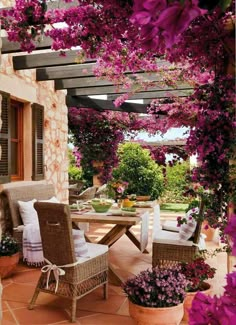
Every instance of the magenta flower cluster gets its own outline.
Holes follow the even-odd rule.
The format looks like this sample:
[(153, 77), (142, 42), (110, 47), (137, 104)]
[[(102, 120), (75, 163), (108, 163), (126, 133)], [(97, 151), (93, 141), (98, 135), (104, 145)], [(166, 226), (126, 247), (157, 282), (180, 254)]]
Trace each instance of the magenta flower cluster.
[(231, 325), (236, 323), (236, 271), (226, 275), (227, 283), (224, 288), (225, 290), (222, 296), (218, 297), (216, 296), (212, 297), (204, 294), (200, 292), (197, 293), (192, 303), (192, 306), (189, 312), (189, 324), (192, 325), (206, 324), (223, 325)]
[(232, 252), (235, 257), (236, 255), (236, 214), (232, 214), (232, 215), (229, 220), (224, 232), (225, 234), (230, 236), (232, 245)]
[(185, 290), (187, 286), (188, 282), (183, 274), (180, 273), (179, 267), (174, 267), (170, 269), (156, 267), (151, 270), (146, 270), (141, 272), (134, 277), (127, 280), (122, 286), (122, 287), (128, 298), (132, 303), (146, 307), (168, 307), (175, 306), (183, 302), (186, 294)]
[(188, 281), (189, 279), (189, 283), (187, 287), (187, 291), (191, 291), (192, 292), (203, 289), (203, 282), (206, 280), (214, 277), (216, 270), (216, 269), (212, 267), (211, 268), (209, 264), (205, 262), (204, 258), (200, 257), (196, 258), (191, 262), (187, 262), (189, 263), (184, 262), (180, 263), (180, 272), (185, 276)]

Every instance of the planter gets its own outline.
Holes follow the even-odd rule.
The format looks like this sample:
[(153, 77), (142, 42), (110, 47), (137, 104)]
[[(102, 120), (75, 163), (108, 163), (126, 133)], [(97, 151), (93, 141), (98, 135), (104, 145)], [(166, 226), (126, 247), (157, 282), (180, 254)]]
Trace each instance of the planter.
[(139, 201), (149, 201), (151, 198), (152, 197), (147, 195), (145, 196), (136, 196), (136, 200)]
[(10, 276), (14, 270), (17, 265), (19, 261), (19, 256), (20, 256), (19, 252), (18, 252), (11, 256), (1, 256), (0, 259), (0, 277), (3, 278)]
[[(208, 241), (212, 241), (214, 238), (215, 233), (215, 229), (209, 226), (207, 221), (203, 221), (202, 226), (201, 233), (205, 234), (206, 236), (205, 240)], [(205, 229), (205, 226), (208, 225), (208, 229)]]
[[(192, 303), (193, 300), (195, 296), (198, 291), (194, 292), (187, 292), (187, 294), (184, 301), (183, 306), (184, 304), (184, 312), (183, 321), (184, 321), (188, 322), (189, 318), (189, 309), (191, 309)], [(201, 292), (202, 293), (208, 295), (210, 295), (212, 291), (212, 289), (211, 285), (205, 282), (203, 282), (203, 286)]]
[(176, 306), (163, 308), (158, 308), (144, 307), (139, 305), (133, 304), (133, 303), (129, 301), (129, 312), (131, 317), (136, 321), (138, 325), (176, 325), (180, 324), (181, 321), (183, 316), (183, 304), (180, 304)]

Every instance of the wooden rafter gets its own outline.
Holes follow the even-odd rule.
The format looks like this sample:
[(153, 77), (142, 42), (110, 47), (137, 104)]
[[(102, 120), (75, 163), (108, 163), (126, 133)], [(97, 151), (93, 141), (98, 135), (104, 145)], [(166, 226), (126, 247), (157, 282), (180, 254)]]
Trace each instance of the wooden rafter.
[[(11, 42), (6, 38), (8, 37), (2, 37), (2, 48), (1, 50), (2, 54), (7, 54), (11, 53), (22, 52), (22, 51), (20, 48), (20, 44), (16, 42)], [(39, 42), (35, 42), (36, 48), (39, 50), (50, 49), (51, 47), (52, 42), (51, 38), (45, 37)]]
[(117, 111), (121, 111), (139, 113), (147, 113), (147, 105), (142, 104), (130, 103), (125, 103), (120, 106), (121, 107), (116, 107), (112, 101), (107, 100), (95, 99), (87, 97), (71, 96), (67, 95), (66, 99), (66, 103), (68, 107), (87, 108), (92, 108), (101, 111), (108, 110)]
[[(172, 96), (177, 96), (184, 97), (188, 96), (191, 92), (192, 89), (190, 88), (188, 89), (181, 89), (175, 90), (177, 89), (161, 90), (159, 89), (155, 91), (148, 91), (138, 92), (132, 95), (131, 98), (136, 100), (139, 99), (147, 99), (162, 98), (166, 98)], [(112, 95), (108, 95), (107, 98), (109, 100), (114, 100), (121, 94), (110, 94)]]
[[(54, 67), (71, 65), (75, 65), (79, 66), (82, 65), (78, 63), (78, 51), (76, 50), (73, 50), (69, 51), (65, 51), (66, 55), (61, 57), (60, 52), (53, 52), (34, 54), (27, 55), (13, 56), (13, 66), (15, 70), (32, 69), (37, 68)], [(97, 61), (94, 59), (85, 59), (87, 60), (83, 63), (93, 63)]]

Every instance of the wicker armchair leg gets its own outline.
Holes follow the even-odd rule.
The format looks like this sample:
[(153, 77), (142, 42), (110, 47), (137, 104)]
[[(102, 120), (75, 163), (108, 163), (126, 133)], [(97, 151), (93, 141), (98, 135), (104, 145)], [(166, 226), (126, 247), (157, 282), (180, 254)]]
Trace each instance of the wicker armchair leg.
[(74, 323), (76, 322), (76, 309), (77, 301), (76, 297), (74, 297), (72, 298), (72, 302), (71, 317), (71, 322)]
[(103, 295), (104, 299), (106, 299), (107, 301), (108, 297), (108, 282), (106, 282), (103, 286)]
[(34, 307), (35, 303), (40, 291), (41, 290), (37, 287), (35, 290), (34, 294), (32, 298), (28, 307), (29, 310), (32, 310)]

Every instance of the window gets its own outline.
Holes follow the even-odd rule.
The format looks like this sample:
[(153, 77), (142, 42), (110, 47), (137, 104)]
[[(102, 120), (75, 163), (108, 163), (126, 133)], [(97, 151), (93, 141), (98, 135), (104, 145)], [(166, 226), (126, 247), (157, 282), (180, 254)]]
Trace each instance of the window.
[(12, 100), (11, 99), (10, 106), (11, 106), (10, 111), (11, 116), (10, 121), (10, 133), (11, 161), (10, 159), (11, 165), (11, 179), (12, 181), (17, 180), (23, 180), (23, 124), (23, 104), (19, 102)]
[[(20, 180), (24, 180), (24, 105), (21, 103), (10, 99), (10, 94), (0, 91), (2, 98), (0, 110), (2, 124), (0, 132), (0, 146), (1, 150), (0, 171), (0, 183), (5, 183)], [(44, 134), (43, 130), (44, 122), (44, 107), (35, 103), (31, 105), (32, 119), (32, 176), (32, 180), (40, 180), (44, 178)], [(28, 148), (25, 148), (26, 158)]]

